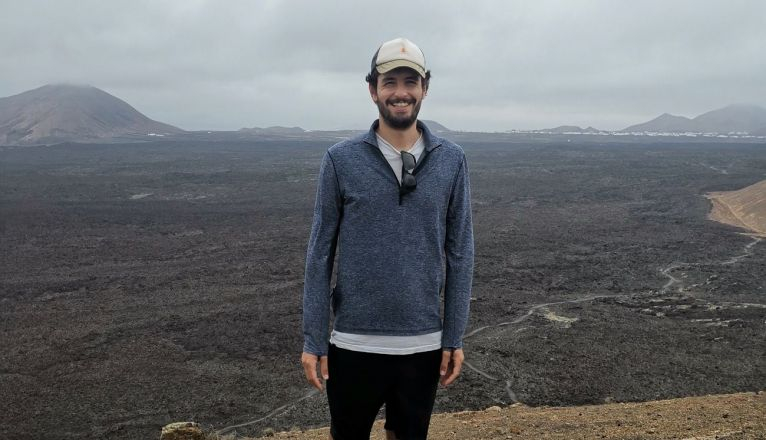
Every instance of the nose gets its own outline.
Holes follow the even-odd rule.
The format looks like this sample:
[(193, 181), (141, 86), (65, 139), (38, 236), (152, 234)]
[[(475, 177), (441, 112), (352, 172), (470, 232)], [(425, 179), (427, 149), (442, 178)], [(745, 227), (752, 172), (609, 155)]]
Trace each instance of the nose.
[(409, 96), (409, 93), (405, 84), (397, 84), (394, 94), (397, 98), (405, 98)]

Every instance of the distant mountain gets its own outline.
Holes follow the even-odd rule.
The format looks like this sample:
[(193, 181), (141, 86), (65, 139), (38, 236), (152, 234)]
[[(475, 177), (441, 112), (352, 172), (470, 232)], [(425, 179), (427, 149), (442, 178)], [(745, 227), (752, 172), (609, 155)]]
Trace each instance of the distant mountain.
[(762, 130), (766, 130), (766, 109), (755, 105), (737, 104), (703, 114), (697, 117), (692, 120), (699, 132), (703, 129), (709, 132), (727, 133), (730, 132), (745, 132), (752, 133)]
[[(307, 131), (300, 127), (294, 127), (272, 126), (273, 127), (262, 128), (258, 127), (246, 128), (240, 128), (239, 133), (250, 135), (263, 136), (294, 136), (312, 136), (317, 133), (327, 133), (320, 131)], [(435, 121), (427, 120), (422, 120), (423, 123), (433, 132), (437, 134), (442, 133), (448, 133), (452, 131)]]
[(569, 133), (594, 134), (598, 133), (601, 131), (591, 126), (584, 129), (578, 126), (563, 125), (556, 127), (547, 129), (539, 130), (544, 132), (560, 134)]
[(766, 109), (758, 106), (745, 104), (736, 104), (708, 112), (691, 119), (681, 116), (675, 116), (666, 113), (650, 121), (625, 128), (622, 132), (658, 132), (681, 133), (685, 132), (712, 133), (746, 132), (752, 134), (766, 134)]
[(428, 128), (431, 132), (438, 134), (443, 133), (447, 133), (451, 132), (451, 130), (435, 121), (429, 120), (423, 120), (420, 122), (423, 122)]
[(116, 138), (142, 137), (182, 133), (181, 129), (149, 119), (127, 103), (112, 95), (92, 86), (69, 85), (47, 85), (20, 94), (0, 99), (0, 145), (48, 144), (64, 142), (101, 142)]
[(634, 125), (621, 130), (624, 132), (687, 132), (692, 120), (682, 116), (677, 116), (665, 113), (652, 120), (641, 124)]

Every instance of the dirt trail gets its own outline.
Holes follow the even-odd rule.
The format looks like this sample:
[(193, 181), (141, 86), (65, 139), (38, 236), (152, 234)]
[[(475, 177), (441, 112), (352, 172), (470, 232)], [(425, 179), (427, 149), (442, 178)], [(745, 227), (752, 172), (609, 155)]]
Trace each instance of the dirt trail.
[(668, 278), (667, 283), (660, 288), (660, 293), (664, 294), (670, 292), (672, 287), (676, 287), (675, 292), (682, 292), (686, 286), (683, 280), (673, 276), (671, 272), (681, 269), (688, 269), (701, 266), (714, 266), (719, 265), (723, 266), (735, 264), (744, 259), (752, 255), (754, 246), (763, 240), (760, 236), (754, 235), (750, 235), (753, 240), (744, 246), (741, 254), (735, 255), (723, 261), (707, 263), (697, 263), (675, 262), (660, 271), (662, 275)]
[[(570, 300), (542, 303), (531, 306), (525, 314), (513, 320), (501, 322), (496, 324), (483, 326), (469, 332), (464, 336), (464, 340), (470, 339), (489, 329), (519, 324), (536, 313), (541, 310), (546, 310), (550, 306), (591, 301), (603, 298), (611, 298), (625, 295), (591, 295)], [(464, 365), (488, 380), (495, 382), (503, 381), (502, 379), (494, 376), (478, 368), (468, 361), (464, 361)], [(517, 403), (521, 403), (512, 389), (512, 384), (510, 380), (505, 380), (504, 386), (510, 402)]]
[(753, 236), (753, 241), (748, 244), (744, 247), (743, 254), (737, 255), (728, 260), (721, 263), (723, 265), (727, 265), (734, 264), (738, 262), (743, 259), (752, 255), (752, 248), (757, 244), (763, 240), (758, 236)]
[(288, 411), (295, 405), (320, 393), (317, 389), (312, 389), (304, 396), (294, 401), (281, 406), (273, 410), (263, 417), (250, 421), (225, 427), (216, 431), (216, 435), (224, 435), (237, 429), (253, 425)]
[[(551, 306), (594, 301), (606, 298), (623, 298), (627, 296), (623, 294), (613, 295), (590, 295), (570, 300), (542, 303), (530, 306), (526, 313), (515, 319), (491, 325), (482, 326), (467, 333), (463, 339), (468, 340), (475, 337), (481, 337), (481, 333), (489, 329), (519, 324), (540, 311), (545, 311), (547, 318), (552, 313), (546, 309)], [(683, 291), (686, 287), (685, 281), (672, 275), (673, 272), (680, 269), (688, 269), (702, 265), (704, 263), (694, 263), (674, 262), (659, 272), (669, 280), (659, 289), (660, 296)], [(708, 266), (736, 264), (743, 259), (752, 255), (754, 246), (763, 240), (758, 236), (752, 236), (753, 240), (744, 246), (742, 253), (733, 256), (725, 260), (704, 264)], [(469, 361), (465, 361), (465, 366), (490, 381), (500, 383), (503, 379), (477, 367)], [(513, 391), (511, 381), (505, 380), (504, 387), (511, 403), (521, 403)], [(739, 305), (747, 307), (761, 307), (765, 305), (748, 303)], [(563, 318), (567, 323), (578, 318)]]
[(726, 167), (727, 168), (720, 168), (701, 162), (700, 165), (702, 166), (710, 169), (724, 175), (728, 175), (729, 174), (729, 170), (733, 165), (733, 163), (729, 163)]
[[(616, 403), (590, 406), (568, 407), (542, 407), (534, 408), (518, 405), (503, 408), (493, 407), (483, 411), (437, 414), (432, 417), (429, 439), (499, 440), (504, 439), (680, 439), (686, 440), (741, 439), (766, 439), (766, 392), (693, 397), (640, 403)], [(276, 433), (262, 439), (323, 440), (328, 439), (328, 427), (314, 430)], [(384, 440), (382, 421), (377, 421), (370, 440)]]

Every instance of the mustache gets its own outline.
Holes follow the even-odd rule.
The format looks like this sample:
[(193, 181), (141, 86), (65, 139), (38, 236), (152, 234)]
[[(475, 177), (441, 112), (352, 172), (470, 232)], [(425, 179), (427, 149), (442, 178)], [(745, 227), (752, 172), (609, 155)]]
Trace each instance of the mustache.
[(386, 101), (386, 104), (390, 104), (392, 105), (398, 103), (416, 104), (416, 100), (412, 99), (390, 99)]

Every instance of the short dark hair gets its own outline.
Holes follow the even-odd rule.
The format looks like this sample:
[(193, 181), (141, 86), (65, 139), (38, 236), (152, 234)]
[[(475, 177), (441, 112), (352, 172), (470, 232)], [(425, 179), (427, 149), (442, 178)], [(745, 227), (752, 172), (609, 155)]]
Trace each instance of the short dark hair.
[[(380, 73), (376, 69), (372, 69), (371, 72), (366, 75), (365, 80), (368, 84), (377, 87), (378, 77), (379, 79)], [(430, 82), (431, 74), (430, 70), (427, 70), (425, 78), (421, 77), (421, 79), (424, 89), (428, 89)]]

